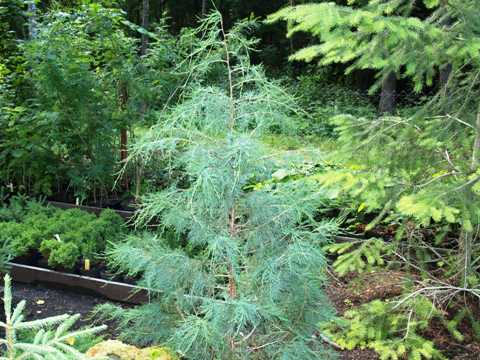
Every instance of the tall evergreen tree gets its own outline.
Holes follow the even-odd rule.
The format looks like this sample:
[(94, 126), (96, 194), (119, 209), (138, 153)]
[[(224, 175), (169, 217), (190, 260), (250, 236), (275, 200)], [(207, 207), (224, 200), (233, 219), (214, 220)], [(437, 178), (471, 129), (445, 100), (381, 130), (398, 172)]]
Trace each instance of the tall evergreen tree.
[(122, 320), (124, 336), (142, 342), (168, 342), (182, 354), (191, 359), (309, 359), (330, 358), (330, 354), (315, 337), (316, 323), (332, 317), (333, 311), (323, 291), (325, 262), (320, 248), (331, 236), (334, 226), (330, 223), (318, 222), (315, 216), (323, 198), (306, 183), (294, 183), (276, 187), (265, 186), (254, 189), (251, 185), (270, 178), (274, 167), (271, 158), (257, 138), (267, 132), (293, 130), (292, 116), (296, 110), (294, 100), (277, 84), (266, 79), (261, 67), (250, 65), (249, 52), (256, 42), (244, 36), (251, 24), (239, 23), (229, 32), (225, 31), (221, 15), (215, 11), (203, 20), (198, 30), (188, 36), (187, 42), (192, 43), (192, 54), (185, 60), (190, 76), (183, 95), (184, 101), (169, 111), (149, 133), (134, 146), (130, 156), (148, 162), (161, 160), (169, 166), (170, 173), (175, 175), (167, 188), (144, 196), (136, 225), (148, 223), (155, 218), (162, 222), (157, 234), (133, 237), (112, 249), (109, 258), (115, 267), (142, 278), (140, 284), (151, 290), (152, 303), (134, 310), (107, 309)]

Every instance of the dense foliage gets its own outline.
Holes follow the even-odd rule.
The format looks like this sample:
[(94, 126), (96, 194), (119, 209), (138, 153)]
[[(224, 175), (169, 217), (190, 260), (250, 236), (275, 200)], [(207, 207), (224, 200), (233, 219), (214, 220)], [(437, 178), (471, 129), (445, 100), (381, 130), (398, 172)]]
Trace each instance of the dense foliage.
[(192, 77), (186, 88), (183, 101), (168, 112), (166, 118), (153, 128), (135, 145), (131, 156), (144, 158), (147, 163), (165, 157), (172, 172), (177, 174), (169, 187), (144, 196), (136, 224), (146, 223), (155, 218), (162, 218), (162, 224), (158, 233), (129, 239), (112, 250), (110, 258), (115, 267), (142, 278), (140, 284), (150, 289), (153, 300), (151, 304), (129, 311), (106, 309), (122, 319), (126, 338), (142, 341), (169, 341), (182, 354), (190, 358), (215, 359), (314, 359), (329, 357), (328, 352), (319, 343), (312, 340), (317, 322), (329, 319), (333, 314), (323, 290), (325, 277), (322, 273), (325, 263), (319, 246), (328, 241), (334, 229), (333, 223), (316, 221), (315, 215), (323, 200), (304, 184), (281, 187), (265, 187), (256, 191), (248, 190), (248, 185), (270, 177), (275, 165), (257, 140), (263, 133), (292, 129), (291, 116), (295, 110), (293, 99), (277, 84), (265, 78), (262, 67), (250, 65), (249, 52), (254, 42), (245, 36), (250, 24), (240, 23), (226, 33), (219, 13), (215, 12), (206, 18), (194, 35), (197, 40), (192, 54), (189, 59)]
[[(393, 116), (373, 116), (343, 115), (332, 118), (339, 137), (336, 143), (339, 148), (334, 154), (337, 167), (312, 176), (319, 184), (331, 190), (332, 197), (349, 198), (358, 219), (369, 219), (363, 230), (368, 233), (383, 225), (394, 229), (393, 244), (387, 244), (374, 240), (332, 245), (328, 250), (340, 254), (334, 266), (341, 275), (382, 264), (387, 257), (395, 266), (420, 273), (425, 279), (414, 292), (414, 296), (427, 295), (444, 306), (448, 299), (447, 309), (454, 312), (463, 307), (463, 295), (477, 303), (480, 295), (478, 259), (479, 251), (476, 232), (479, 224), (478, 199), (479, 104), (477, 94), (478, 87), (479, 33), (478, 20), (472, 17), (472, 9), (479, 5), (477, 1), (368, 1), (363, 3), (351, 2), (348, 6), (331, 3), (304, 5), (282, 10), (272, 16), (271, 21), (282, 19), (291, 21), (290, 34), (302, 31), (310, 32), (319, 38), (320, 43), (300, 50), (292, 58), (309, 61), (318, 57), (321, 66), (339, 62), (348, 64), (347, 71), (369, 68), (376, 71), (380, 86), (391, 74), (411, 82), (413, 91), (435, 94), (417, 103), (417, 107)], [(388, 351), (377, 349), (385, 357)]]
[[(152, 51), (142, 62), (137, 54), (138, 40), (129, 34), (140, 29), (126, 20), (122, 12), (92, 4), (72, 10), (47, 13), (38, 19), (40, 26), (36, 37), (22, 44), (23, 66), (28, 69), (23, 81), (29, 87), (28, 94), (2, 94), (3, 101), (9, 101), (0, 108), (0, 118), (2, 122), (0, 157), (4, 183), (13, 185), (15, 189), (28, 193), (49, 195), (67, 190), (80, 200), (89, 199), (96, 201), (107, 198), (114, 187), (120, 161), (126, 157), (127, 135), (134, 136), (135, 125), (148, 122), (148, 116), (171, 96), (172, 88), (175, 84), (175, 75), (165, 74), (163, 83), (161, 74), (175, 62), (171, 36), (161, 27), (150, 35), (157, 41), (152, 41)], [(2, 85), (7, 89), (8, 83)]]
[[(478, 350), (480, 283), (479, 207), (480, 107), (479, 99), (480, 43), (479, 0), (219, 1), (194, 0), (56, 1), (1, 0), (0, 9), (0, 196), (4, 205), (0, 210), (0, 265), (16, 257), (26, 262), (36, 257), (55, 268), (69, 270), (105, 251), (109, 241), (108, 260), (114, 269), (131, 276), (150, 291), (150, 304), (127, 310), (106, 306), (103, 313), (119, 321), (122, 335), (132, 341), (155, 345), (167, 343), (186, 359), (314, 359), (331, 357), (327, 344), (345, 350), (371, 349), (384, 359), (454, 358), (461, 349)], [(109, 210), (96, 217), (76, 210), (59, 211), (14, 196), (18, 194), (100, 204), (137, 206), (136, 233), (126, 238), (121, 220)], [(325, 288), (340, 314), (335, 318)]]
[(120, 240), (124, 232), (124, 220), (112, 210), (104, 210), (98, 217), (77, 209), (67, 210), (62, 210), (42, 205), (33, 201), (24, 202), (20, 199), (13, 199), (8, 207), (0, 208), (0, 238), (3, 244), (10, 252), (13, 257), (27, 257), (39, 251), (51, 267), (71, 270), (81, 261), (88, 259), (93, 262), (96, 258), (104, 252), (108, 243)]
[(397, 307), (395, 302), (385, 302), (377, 300), (364, 305), (358, 309), (346, 311), (344, 317), (322, 325), (326, 333), (330, 335), (339, 345), (351, 350), (357, 347), (374, 349), (379, 354), (381, 360), (398, 359), (405, 358), (419, 360), (424, 359), (445, 359), (441, 352), (435, 348), (434, 344), (421, 336), (421, 332), (428, 328), (431, 321), (436, 318), (442, 319), (442, 315), (429, 300), (422, 298), (416, 298), (412, 304), (402, 304), (403, 306)]

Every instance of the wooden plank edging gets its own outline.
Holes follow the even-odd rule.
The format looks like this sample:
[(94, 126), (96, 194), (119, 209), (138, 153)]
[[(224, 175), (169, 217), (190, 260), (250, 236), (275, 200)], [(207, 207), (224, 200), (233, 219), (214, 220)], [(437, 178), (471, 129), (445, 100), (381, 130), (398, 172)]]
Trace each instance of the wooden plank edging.
[(11, 276), (14, 281), (31, 284), (38, 282), (48, 284), (53, 284), (69, 290), (84, 292), (91, 292), (111, 300), (121, 302), (138, 305), (139, 304), (144, 304), (149, 302), (148, 290), (137, 286), (108, 280), (79, 275), (60, 272), (43, 268), (14, 263), (9, 263)]
[(58, 208), (65, 209), (78, 209), (82, 210), (99, 215), (103, 210), (110, 209), (116, 212), (120, 216), (126, 220), (130, 219), (135, 215), (135, 211), (117, 210), (118, 209), (104, 208), (91, 206), (77, 205), (68, 203), (53, 201), (48, 201), (47, 204), (51, 205)]

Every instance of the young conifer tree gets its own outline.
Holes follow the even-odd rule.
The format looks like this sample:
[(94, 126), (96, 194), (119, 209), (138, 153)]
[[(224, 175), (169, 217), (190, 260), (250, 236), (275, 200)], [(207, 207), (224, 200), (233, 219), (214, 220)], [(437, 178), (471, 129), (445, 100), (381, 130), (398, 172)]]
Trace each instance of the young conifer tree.
[[(350, 163), (354, 162), (361, 170), (343, 169), (327, 176), (325, 184), (345, 189), (366, 207), (380, 213), (373, 225), (387, 216), (394, 208), (408, 220), (413, 219), (421, 226), (445, 223), (455, 226), (461, 225), (461, 233), (458, 237), (457, 258), (451, 272), (462, 289), (478, 297), (480, 289), (478, 280), (480, 268), (476, 260), (479, 247), (476, 234), (480, 221), (480, 212), (478, 206), (480, 184), (480, 104), (479, 100), (480, 66), (480, 21), (476, 15), (480, 0), (370, 0), (363, 2), (351, 1), (348, 6), (341, 6), (332, 2), (297, 6), (283, 9), (270, 17), (270, 21), (286, 20), (292, 23), (290, 34), (305, 31), (318, 37), (321, 43), (304, 48), (293, 55), (293, 59), (309, 61), (319, 57), (320, 64), (343, 63), (349, 64), (348, 71), (367, 68), (375, 70), (380, 80), (392, 71), (401, 78), (411, 80), (417, 93), (434, 85), (434, 81), (440, 74), (441, 86), (437, 94), (422, 104), (412, 116), (369, 119), (341, 116), (334, 119), (340, 136), (338, 144), (342, 151), (336, 155)], [(423, 19), (412, 16), (412, 9), (423, 9), (427, 16)], [(447, 246), (445, 258), (451, 256), (451, 249)]]
[(150, 288), (152, 300), (150, 304), (130, 310), (108, 308), (110, 314), (120, 319), (124, 337), (145, 343), (167, 342), (188, 359), (276, 359), (291, 360), (326, 359), (333, 356), (314, 335), (317, 322), (333, 317), (333, 312), (323, 290), (325, 261), (319, 246), (326, 242), (334, 230), (333, 224), (319, 222), (314, 218), (323, 198), (304, 183), (290, 183), (279, 186), (249, 186), (270, 179), (274, 165), (259, 141), (259, 136), (271, 131), (294, 130), (292, 115), (296, 110), (294, 100), (277, 84), (267, 80), (261, 67), (250, 64), (249, 52), (256, 42), (244, 36), (252, 24), (243, 22), (226, 32), (219, 12), (213, 12), (203, 20), (199, 28), (186, 36), (192, 51), (185, 63), (189, 70), (189, 81), (184, 87), (183, 101), (168, 112), (132, 150), (130, 157), (146, 161), (164, 161), (173, 175), (170, 186), (145, 196), (136, 225), (148, 223), (151, 219), (160, 219), (161, 223), (157, 233), (128, 239), (112, 249), (109, 257), (113, 265), (131, 275), (141, 276), (140, 285)]
[[(11, 286), (11, 277), (7, 274), (4, 278), (4, 295), (3, 299), (5, 314), (5, 320), (0, 322), (0, 326), (5, 333), (3, 338), (0, 338), (0, 343), (3, 347), (0, 353), (0, 360), (26, 360), (30, 359), (41, 360), (86, 360), (90, 359), (72, 346), (76, 339), (83, 338), (94, 335), (106, 329), (106, 326), (100, 326), (91, 328), (76, 330), (71, 330), (81, 315), (71, 315), (67, 314), (29, 321), (25, 321), (25, 316), (24, 312), (26, 304), (26, 300), (23, 300), (13, 307), (13, 298)], [(36, 336), (31, 341), (23, 341), (21, 338), (22, 332), (27, 332), (34, 331)]]

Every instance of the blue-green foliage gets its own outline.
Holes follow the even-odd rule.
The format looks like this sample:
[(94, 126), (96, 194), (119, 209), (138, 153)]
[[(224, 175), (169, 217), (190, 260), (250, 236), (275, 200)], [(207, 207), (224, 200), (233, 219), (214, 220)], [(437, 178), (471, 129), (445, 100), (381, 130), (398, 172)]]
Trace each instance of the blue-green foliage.
[[(331, 354), (314, 337), (316, 323), (332, 318), (333, 311), (323, 290), (325, 262), (320, 246), (328, 242), (335, 228), (333, 224), (319, 222), (315, 216), (323, 198), (311, 184), (302, 181), (265, 186), (252, 192), (251, 185), (270, 178), (277, 165), (258, 140), (261, 134), (294, 130), (292, 119), (296, 111), (294, 99), (277, 84), (266, 79), (261, 67), (250, 65), (248, 53), (255, 42), (244, 36), (249, 26), (243, 23), (236, 26), (228, 33), (224, 32), (220, 15), (215, 12), (206, 18), (198, 30), (186, 36), (194, 36), (192, 55), (186, 59), (190, 67), (191, 81), (185, 84), (182, 103), (167, 112), (153, 129), (132, 148), (131, 157), (150, 163), (161, 160), (167, 163), (172, 175), (169, 186), (144, 196), (137, 221), (137, 226), (148, 224), (154, 219), (161, 222), (156, 233), (131, 237), (112, 248), (109, 258), (114, 267), (131, 275), (141, 277), (139, 284), (151, 290), (152, 304), (126, 311), (109, 307), (107, 313), (120, 320), (125, 338), (143, 343), (168, 342), (184, 356), (194, 359), (307, 359), (330, 358)], [(216, 76), (212, 82), (212, 67)]]

